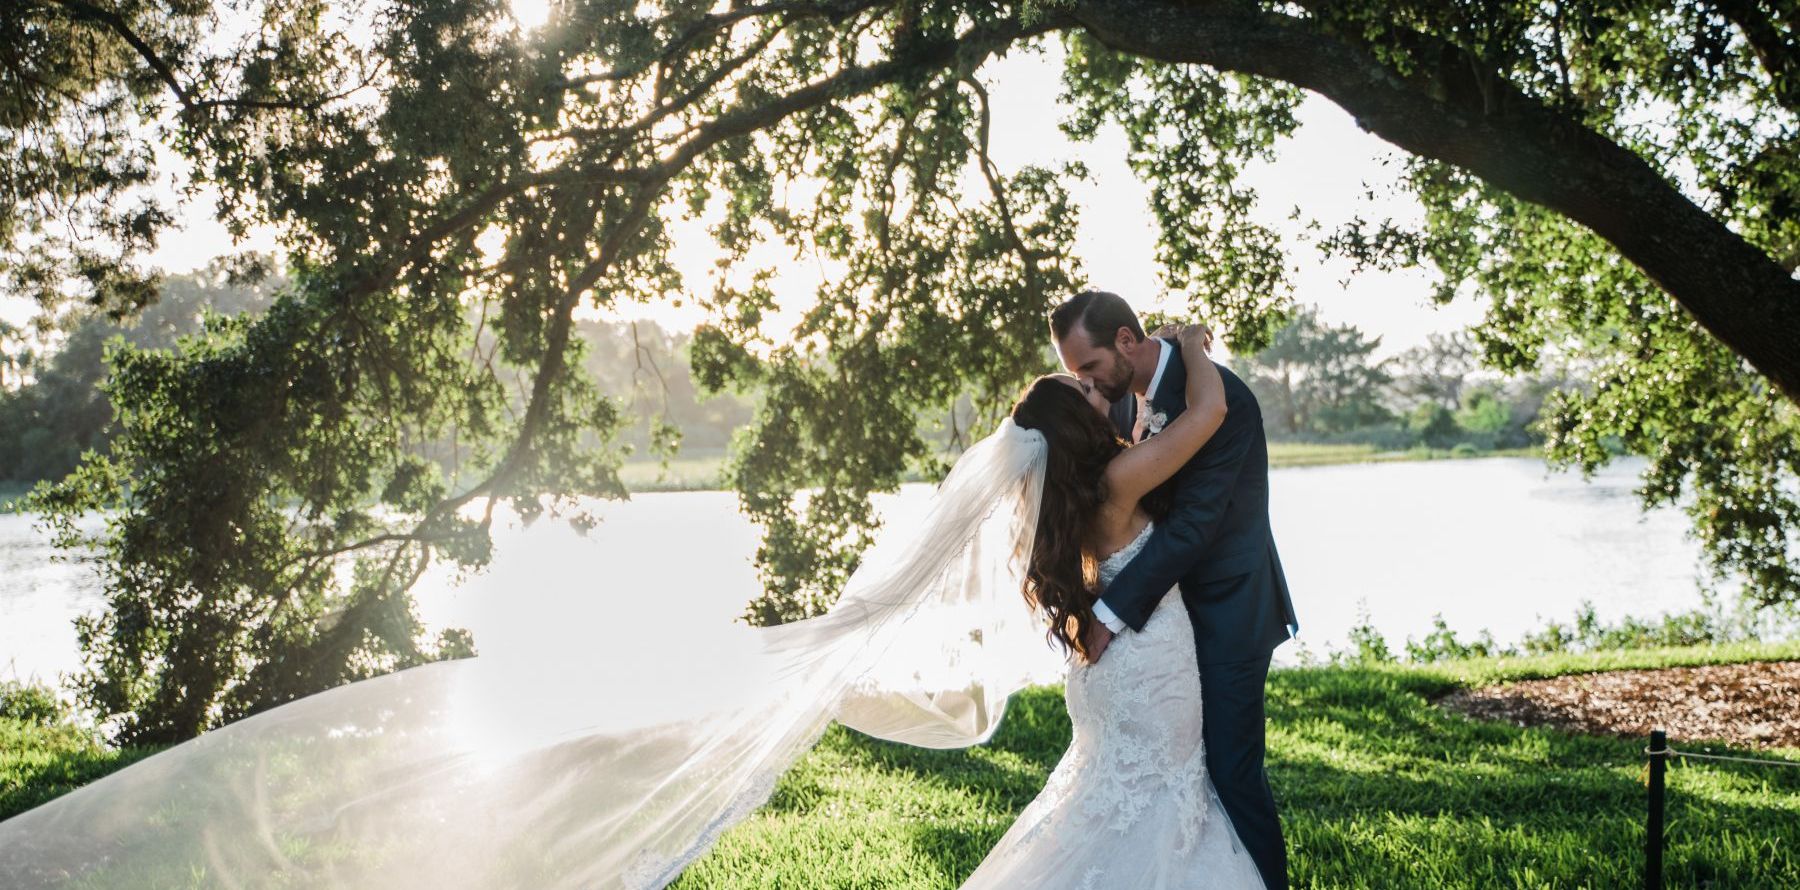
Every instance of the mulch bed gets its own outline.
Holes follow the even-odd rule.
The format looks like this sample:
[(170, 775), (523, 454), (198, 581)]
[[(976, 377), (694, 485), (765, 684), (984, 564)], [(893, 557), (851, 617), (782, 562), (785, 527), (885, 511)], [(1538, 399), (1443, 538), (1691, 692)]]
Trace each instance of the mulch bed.
[(1438, 701), (1441, 707), (1481, 719), (1503, 721), (1522, 726), (1548, 726), (1572, 732), (1646, 737), (1653, 728), (1667, 729), (1671, 741), (1714, 740), (1745, 748), (1800, 747), (1800, 661), (1790, 661), (1643, 670), (1625, 670), (1525, 681), (1453, 693)]

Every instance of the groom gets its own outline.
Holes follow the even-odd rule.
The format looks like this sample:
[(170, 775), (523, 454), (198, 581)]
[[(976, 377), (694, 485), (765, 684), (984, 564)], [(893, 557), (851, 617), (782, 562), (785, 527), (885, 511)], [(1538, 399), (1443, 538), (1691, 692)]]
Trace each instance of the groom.
[[(1096, 661), (1116, 633), (1141, 630), (1162, 595), (1178, 582), (1193, 628), (1202, 679), (1203, 735), (1209, 772), (1231, 821), (1270, 890), (1287, 888), (1285, 846), (1264, 767), (1264, 687), (1273, 649), (1292, 635), (1297, 624), (1268, 519), (1267, 451), (1259, 405), (1238, 376), (1220, 366), (1227, 405), (1223, 426), (1173, 478), (1174, 502), (1138, 555), (1116, 576), (1093, 609), (1101, 623), (1084, 642)], [(1135, 442), (1154, 434), (1186, 408), (1184, 363), (1173, 341), (1146, 337), (1133, 311), (1119, 295), (1088, 290), (1055, 308), (1050, 321), (1060, 360), (1070, 373), (1090, 381), (1112, 404), (1109, 419), (1124, 438)]]

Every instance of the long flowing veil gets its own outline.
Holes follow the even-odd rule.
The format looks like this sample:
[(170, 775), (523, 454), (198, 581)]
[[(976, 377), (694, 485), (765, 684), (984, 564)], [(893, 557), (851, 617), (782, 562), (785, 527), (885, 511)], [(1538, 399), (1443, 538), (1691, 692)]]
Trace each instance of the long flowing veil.
[(0, 824), (0, 885), (4, 887), (661, 887), (768, 797), (777, 781), (834, 719), (877, 737), (930, 747), (968, 746), (993, 734), (1009, 695), (1028, 683), (1060, 678), (1062, 662), (1019, 597), (1022, 567), (1033, 538), (1043, 483), (1044, 439), (1007, 421), (964, 454), (933, 496), (923, 521), (886, 528), (827, 615), (770, 628), (641, 626), (596, 638), (635, 641), (615, 648), (545, 647), (547, 651), (433, 663), (318, 693), (208, 732)]

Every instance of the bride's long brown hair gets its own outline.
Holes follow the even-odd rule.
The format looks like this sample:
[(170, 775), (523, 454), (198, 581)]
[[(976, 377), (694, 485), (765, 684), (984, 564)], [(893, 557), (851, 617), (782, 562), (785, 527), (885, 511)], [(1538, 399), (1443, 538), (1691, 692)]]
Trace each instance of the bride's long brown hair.
[(1053, 374), (1032, 382), (1012, 409), (1011, 417), (1018, 427), (1042, 431), (1048, 443), (1041, 507), (1024, 582), (1024, 598), (1049, 620), (1048, 636), (1087, 658), (1083, 635), (1095, 618), (1092, 607), (1097, 595), (1097, 568), (1092, 553), (1092, 537), (1100, 508), (1107, 499), (1104, 472), (1107, 463), (1126, 447), (1107, 420), (1099, 416), (1081, 392)]

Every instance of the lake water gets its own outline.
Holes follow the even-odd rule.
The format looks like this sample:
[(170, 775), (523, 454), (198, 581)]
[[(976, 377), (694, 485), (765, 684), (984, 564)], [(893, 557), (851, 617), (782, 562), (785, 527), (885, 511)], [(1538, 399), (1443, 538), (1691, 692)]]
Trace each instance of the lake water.
[[(1363, 608), (1395, 647), (1429, 631), (1434, 613), (1465, 637), (1486, 627), (1505, 643), (1553, 618), (1568, 622), (1583, 599), (1592, 600), (1601, 618), (1650, 617), (1699, 605), (1697, 545), (1685, 537), (1686, 518), (1674, 509), (1642, 513), (1631, 491), (1642, 462), (1625, 460), (1584, 483), (1577, 474), (1551, 473), (1534, 459), (1495, 458), (1283, 469), (1272, 472), (1272, 520), (1301, 625), (1299, 642), (1316, 655), (1344, 645)], [(725, 492), (648, 493), (602, 507), (604, 521), (584, 539), (558, 520), (542, 519), (529, 528), (505, 527), (496, 511), (496, 557), (487, 570), (461, 581), (436, 569), (418, 587), (419, 612), (431, 627), (467, 626), (484, 653), (514, 647), (605, 645), (611, 635), (654, 636), (660, 627), (695, 619), (730, 622), (757, 589), (751, 561), (758, 530), (737, 512), (735, 496)], [(0, 514), (0, 678), (35, 677), (50, 680), (80, 664), (71, 618), (101, 606), (99, 583), (89, 566), (51, 560), (52, 550), (29, 516)], [(899, 524), (924, 503), (930, 489), (916, 484), (882, 501), (883, 513)], [(1277, 652), (1277, 661), (1294, 662), (1300, 647), (1290, 642)]]

